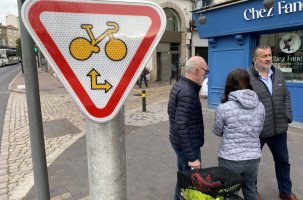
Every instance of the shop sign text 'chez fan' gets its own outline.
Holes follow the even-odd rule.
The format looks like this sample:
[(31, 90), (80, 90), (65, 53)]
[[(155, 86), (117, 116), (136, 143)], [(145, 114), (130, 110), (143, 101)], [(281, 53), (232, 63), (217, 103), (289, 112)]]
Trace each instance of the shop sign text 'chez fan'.
[(245, 20), (249, 21), (250, 20), (254, 20), (262, 18), (272, 17), (276, 14), (280, 15), (294, 13), (303, 11), (303, 3), (299, 1), (290, 3), (286, 3), (286, 1), (281, 1), (277, 2), (277, 7), (275, 7), (268, 9), (263, 8), (261, 9), (249, 8), (245, 10), (244, 9), (243, 15)]

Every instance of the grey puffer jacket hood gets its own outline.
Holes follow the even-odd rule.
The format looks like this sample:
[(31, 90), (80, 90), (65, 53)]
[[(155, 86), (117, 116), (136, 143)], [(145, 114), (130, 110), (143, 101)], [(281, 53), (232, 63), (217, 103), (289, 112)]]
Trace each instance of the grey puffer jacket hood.
[(236, 161), (256, 159), (260, 158), (262, 155), (260, 144), (259, 136), (262, 130), (263, 125), (265, 116), (265, 110), (263, 104), (259, 100), (257, 94), (252, 90), (239, 90), (230, 93), (228, 97), (228, 101), (224, 103), (219, 105), (216, 111), (214, 125), (213, 129), (213, 133), (223, 138), (220, 145), (219, 156), (225, 159)]
[(228, 96), (228, 100), (233, 101), (237, 101), (241, 104), (243, 108), (248, 109), (252, 109), (256, 107), (259, 103), (259, 100), (257, 95), (254, 91), (250, 90), (236, 90), (238, 91), (231, 92)]

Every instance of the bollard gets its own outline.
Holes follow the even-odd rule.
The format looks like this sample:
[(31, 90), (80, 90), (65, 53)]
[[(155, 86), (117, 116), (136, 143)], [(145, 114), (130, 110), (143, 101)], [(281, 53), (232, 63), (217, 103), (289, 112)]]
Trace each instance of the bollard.
[(21, 63), (21, 70), (22, 74), (24, 74), (23, 61), (19, 62)]
[(142, 90), (142, 95), (141, 93), (142, 99), (142, 111), (145, 112), (146, 112), (146, 97), (145, 90)]

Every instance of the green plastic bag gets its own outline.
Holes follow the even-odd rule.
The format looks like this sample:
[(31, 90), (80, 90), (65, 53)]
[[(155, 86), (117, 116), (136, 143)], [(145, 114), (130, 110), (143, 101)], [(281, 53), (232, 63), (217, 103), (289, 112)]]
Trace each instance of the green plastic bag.
[[(202, 193), (202, 192), (192, 189), (181, 189), (181, 191), (183, 194), (183, 196), (184, 200), (212, 200), (214, 199), (210, 196)], [(224, 197), (218, 197), (214, 200), (224, 200)]]

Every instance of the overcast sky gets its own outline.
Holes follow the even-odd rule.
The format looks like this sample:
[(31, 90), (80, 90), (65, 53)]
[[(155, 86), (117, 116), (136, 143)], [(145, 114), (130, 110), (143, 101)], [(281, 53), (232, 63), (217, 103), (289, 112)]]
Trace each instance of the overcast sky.
[(0, 0), (0, 22), (4, 23), (5, 21), (5, 19), (8, 14), (12, 14), (18, 16), (18, 11), (17, 0)]

